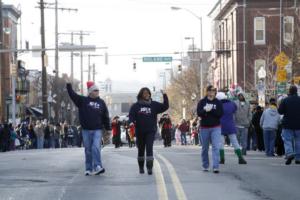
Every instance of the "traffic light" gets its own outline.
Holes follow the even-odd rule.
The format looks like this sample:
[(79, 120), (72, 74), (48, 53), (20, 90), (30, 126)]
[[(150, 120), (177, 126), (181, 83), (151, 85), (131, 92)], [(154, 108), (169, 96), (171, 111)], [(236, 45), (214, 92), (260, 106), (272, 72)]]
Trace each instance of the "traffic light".
[(135, 72), (136, 68), (136, 63), (134, 61), (133, 65), (133, 69)]
[(178, 65), (178, 72), (182, 72), (182, 65)]

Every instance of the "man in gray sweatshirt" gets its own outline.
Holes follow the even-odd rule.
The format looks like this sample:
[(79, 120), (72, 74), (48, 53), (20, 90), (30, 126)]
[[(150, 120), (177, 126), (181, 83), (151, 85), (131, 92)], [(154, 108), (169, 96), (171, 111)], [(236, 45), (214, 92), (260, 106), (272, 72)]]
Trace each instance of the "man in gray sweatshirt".
[(237, 106), (237, 110), (235, 114), (235, 119), (237, 130), (237, 136), (240, 144), (242, 148), (242, 154), (245, 155), (246, 155), (247, 147), (248, 129), (250, 125), (252, 114), (251, 115), (250, 103), (247, 101), (246, 100), (243, 94), (244, 93), (239, 93), (238, 96), (238, 101), (236, 101)]
[(269, 106), (263, 113), (260, 120), (260, 126), (262, 127), (263, 131), (264, 141), (265, 151), (266, 155), (270, 157), (274, 156), (274, 148), (275, 144), (276, 132), (278, 128), (280, 121), (280, 116), (277, 110), (277, 106), (276, 101), (274, 98), (271, 98), (269, 103), (270, 105)]

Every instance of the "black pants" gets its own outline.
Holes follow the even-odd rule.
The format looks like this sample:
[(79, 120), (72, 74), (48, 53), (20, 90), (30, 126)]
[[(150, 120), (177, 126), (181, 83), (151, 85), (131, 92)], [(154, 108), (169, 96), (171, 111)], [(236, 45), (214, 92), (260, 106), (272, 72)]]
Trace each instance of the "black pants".
[(264, 145), (263, 130), (259, 127), (255, 127), (255, 131), (257, 140), (257, 147), (259, 151), (263, 151), (265, 150)]
[(146, 160), (153, 160), (153, 147), (155, 132), (151, 133), (143, 133), (137, 132), (136, 136), (137, 140), (138, 154), (138, 158), (140, 159), (144, 159), (145, 157), (145, 149), (146, 151)]
[(163, 129), (162, 132), (162, 137), (164, 141), (164, 145), (165, 147), (170, 146), (171, 146), (171, 130), (169, 129)]

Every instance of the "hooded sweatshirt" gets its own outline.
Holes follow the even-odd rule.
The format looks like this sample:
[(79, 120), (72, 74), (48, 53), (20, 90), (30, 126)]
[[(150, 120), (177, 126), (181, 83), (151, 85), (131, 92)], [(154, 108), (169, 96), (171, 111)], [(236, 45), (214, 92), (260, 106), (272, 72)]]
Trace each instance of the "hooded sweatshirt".
[[(220, 120), (223, 114), (223, 107), (221, 101), (220, 101), (216, 98), (212, 100), (210, 100), (206, 97), (199, 101), (197, 108), (197, 113), (200, 118), (201, 116), (201, 128), (210, 128), (217, 127), (221, 125)], [(204, 108), (207, 105), (212, 105), (212, 110), (208, 112), (205, 111)]]
[(229, 100), (225, 99), (221, 100), (221, 101), (223, 105), (223, 109), (224, 113), (221, 119), (221, 123), (222, 135), (236, 134), (236, 127), (234, 121), (234, 113), (236, 112), (237, 108), (236, 104), (233, 102)]
[(136, 127), (136, 133), (144, 133), (148, 134), (152, 133), (156, 133), (157, 129), (157, 114), (165, 112), (169, 107), (168, 97), (165, 93), (162, 98), (164, 99), (163, 104), (155, 101), (150, 100), (149, 102), (144, 102), (146, 101), (139, 100), (134, 104), (132, 106), (129, 113), (129, 121), (130, 123), (134, 123)]
[(265, 110), (262, 115), (260, 121), (260, 126), (265, 130), (277, 130), (280, 122), (280, 116), (277, 110), (276, 106), (271, 106)]
[(67, 90), (70, 97), (79, 110), (79, 120), (81, 125), (83, 129), (88, 130), (96, 130), (105, 128), (107, 130), (111, 130), (109, 116), (107, 107), (105, 103), (100, 97), (94, 98), (83, 96), (81, 96), (75, 93), (72, 88), (71, 84), (67, 83)]

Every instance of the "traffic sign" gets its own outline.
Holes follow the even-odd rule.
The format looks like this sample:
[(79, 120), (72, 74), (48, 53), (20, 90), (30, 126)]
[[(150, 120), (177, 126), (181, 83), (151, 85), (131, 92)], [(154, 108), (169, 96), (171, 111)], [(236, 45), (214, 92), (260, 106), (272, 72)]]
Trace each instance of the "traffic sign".
[(286, 94), (287, 92), (287, 86), (286, 82), (278, 82), (277, 85), (277, 95)]
[(274, 60), (278, 67), (281, 69), (286, 66), (289, 62), (289, 57), (283, 52), (282, 52), (276, 56)]
[(172, 62), (172, 57), (143, 57), (143, 62)]

